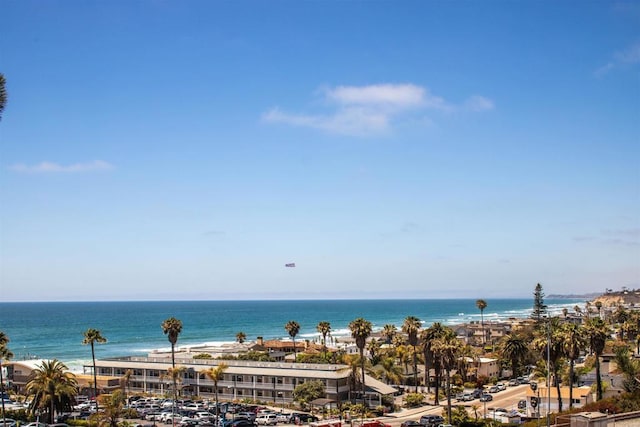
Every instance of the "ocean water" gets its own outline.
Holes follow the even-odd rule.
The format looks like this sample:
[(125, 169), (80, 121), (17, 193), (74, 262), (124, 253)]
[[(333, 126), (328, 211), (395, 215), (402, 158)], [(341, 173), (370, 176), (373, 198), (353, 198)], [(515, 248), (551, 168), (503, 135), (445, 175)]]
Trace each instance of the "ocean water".
[[(451, 325), (480, 320), (480, 313), (475, 304), (475, 299), (444, 299), (440, 300), (333, 300), (237, 301), (65, 302), (0, 303), (0, 328), (10, 339), (9, 348), (14, 354), (14, 360), (34, 358), (56, 358), (64, 362), (73, 370), (79, 370), (91, 357), (90, 346), (82, 345), (83, 333), (89, 328), (97, 328), (108, 341), (104, 344), (96, 344), (96, 358), (132, 355), (145, 355), (153, 349), (169, 349), (170, 345), (160, 323), (173, 315), (184, 323), (178, 342), (178, 347), (233, 342), (238, 332), (243, 331), (250, 342), (260, 336), (266, 339), (289, 338), (283, 326), (290, 320), (296, 320), (302, 327), (296, 339), (318, 339), (316, 325), (321, 321), (330, 321), (334, 337), (349, 335), (348, 324), (357, 317), (362, 317), (372, 322), (375, 331), (387, 324), (394, 324), (399, 327), (407, 316), (417, 316), (426, 328), (436, 321)], [(527, 317), (531, 312), (533, 303), (532, 299), (486, 299), (488, 305), (484, 312), (485, 321)], [(544, 300), (552, 314), (559, 314), (565, 306), (571, 310), (576, 305), (584, 306), (584, 300)]]

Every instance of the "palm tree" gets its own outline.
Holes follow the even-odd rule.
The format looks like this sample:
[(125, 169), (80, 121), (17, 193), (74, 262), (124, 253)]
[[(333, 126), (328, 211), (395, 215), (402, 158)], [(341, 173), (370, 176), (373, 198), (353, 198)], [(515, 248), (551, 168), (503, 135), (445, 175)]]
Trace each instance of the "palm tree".
[(394, 337), (397, 333), (397, 328), (395, 325), (391, 324), (385, 324), (382, 329), (381, 334), (385, 339), (385, 343), (390, 345)]
[(625, 344), (616, 347), (615, 352), (615, 360), (618, 370), (624, 375), (623, 386), (624, 390), (629, 393), (636, 393), (640, 388), (640, 361), (632, 357), (632, 353), (629, 346)]
[(107, 339), (102, 336), (100, 331), (96, 329), (90, 328), (84, 332), (84, 338), (82, 342), (83, 346), (88, 344), (91, 346), (91, 350), (93, 366), (93, 381), (94, 395), (96, 403), (96, 412), (98, 412), (98, 400), (97, 381), (97, 377), (95, 357), (95, 343), (106, 343)]
[[(560, 391), (559, 371), (562, 358), (564, 354), (558, 318), (551, 318), (547, 320), (546, 327), (537, 330), (532, 344), (535, 349), (540, 352), (542, 356), (548, 359), (549, 363), (549, 372), (553, 374), (553, 383), (556, 388), (558, 399), (558, 406), (559, 412), (562, 412), (563, 401)], [(546, 385), (550, 388), (551, 384)]]
[(434, 340), (441, 336), (444, 332), (443, 325), (439, 322), (435, 322), (428, 328), (422, 331), (421, 335), (422, 343), (422, 348), (425, 361), (425, 382), (428, 392), (430, 392), (430, 375), (431, 365), (433, 365), (435, 376), (435, 397), (434, 404), (439, 405), (439, 397), (438, 397), (440, 378), (440, 366), (434, 358), (432, 344)]
[(560, 336), (563, 352), (569, 361), (569, 408), (573, 409), (573, 396), (574, 372), (575, 362), (580, 355), (582, 351), (586, 346), (586, 341), (583, 329), (578, 325), (571, 323), (564, 323), (561, 327)]
[(9, 360), (13, 357), (13, 353), (8, 349), (7, 345), (10, 340), (8, 336), (2, 331), (0, 331), (0, 393), (2, 396), (2, 415), (3, 421), (5, 418), (5, 412), (4, 389), (4, 380), (2, 374), (2, 360)]
[(56, 411), (71, 411), (73, 402), (78, 390), (75, 376), (70, 372), (65, 364), (56, 359), (49, 361), (44, 361), (37, 368), (33, 370), (31, 378), (26, 385), (26, 391), (31, 400), (29, 408), (30, 413), (33, 414), (38, 410), (45, 410), (50, 424), (54, 422)]
[(421, 326), (420, 319), (414, 316), (408, 316), (404, 321), (402, 327), (402, 331), (407, 335), (407, 339), (408, 343), (412, 346), (413, 350), (413, 371), (415, 391), (417, 393), (418, 389), (417, 372), (417, 354), (416, 347), (418, 343), (418, 336)]
[(402, 377), (402, 369), (396, 363), (395, 358), (391, 357), (386, 357), (382, 359), (380, 365), (381, 369), (380, 370), (381, 375), (385, 380), (386, 384), (400, 384)]
[(296, 361), (297, 355), (295, 340), (295, 338), (299, 332), (300, 330), (300, 325), (298, 322), (294, 321), (289, 321), (285, 326), (285, 330), (287, 331), (293, 342), (294, 356), (294, 362)]
[(503, 339), (501, 348), (502, 358), (510, 361), (512, 372), (511, 378), (514, 378), (518, 376), (520, 363), (526, 356), (529, 350), (527, 341), (524, 336), (516, 333), (507, 336)]
[(128, 392), (131, 379), (132, 374), (133, 376), (133, 372), (131, 369), (127, 369), (121, 379), (121, 381), (124, 387), (126, 402), (127, 400), (127, 404), (129, 403), (128, 398)]
[(99, 414), (98, 421), (99, 419), (98, 425), (101, 426), (117, 427), (119, 421), (123, 414), (123, 410), (126, 399), (125, 394), (120, 390), (115, 390), (114, 392), (108, 395), (104, 395), (103, 404), (103, 413)]
[(167, 378), (171, 380), (173, 387), (173, 391), (174, 401), (173, 406), (175, 407), (178, 395), (178, 383), (183, 381), (184, 375), (186, 371), (186, 367), (182, 366), (175, 367), (167, 368), (166, 373), (162, 375), (162, 378)]
[(369, 354), (371, 361), (372, 365), (377, 365), (379, 361), (380, 355), (380, 350), (381, 346), (379, 342), (379, 341), (374, 338), (367, 343), (367, 350)]
[(447, 411), (448, 419), (451, 423), (451, 386), (450, 371), (456, 367), (458, 358), (461, 350), (461, 343), (457, 339), (455, 333), (452, 329), (446, 327), (443, 334), (432, 343), (434, 355), (434, 359), (438, 360), (444, 369), (446, 376)]
[(595, 302), (596, 309), (598, 310), (598, 316), (601, 317), (602, 302), (598, 300), (598, 301)]
[(480, 310), (481, 314), (481, 324), (483, 340), (482, 339), (483, 346), (486, 345), (486, 340), (484, 328), (483, 314), (484, 310), (487, 306), (487, 302), (486, 301), (482, 299), (478, 299), (477, 301), (476, 299), (476, 305), (479, 310)]
[[(174, 317), (170, 317), (164, 321), (161, 325), (164, 334), (167, 335), (168, 339), (171, 344), (172, 368), (174, 370), (176, 369), (175, 364), (175, 346), (177, 342), (178, 337), (182, 330), (182, 322)], [(175, 375), (173, 377), (174, 380), (173, 385), (174, 396), (172, 408), (172, 414), (175, 415), (175, 411), (177, 396), (177, 387)], [(175, 427), (175, 417), (172, 417), (172, 423), (174, 427)]]
[(182, 330), (182, 322), (174, 317), (170, 317), (164, 321), (161, 326), (164, 334), (168, 336), (168, 339), (171, 345), (172, 363), (172, 367), (175, 368), (175, 346), (177, 342), (178, 337)]
[(596, 379), (596, 399), (601, 401), (603, 394), (602, 382), (600, 368), (600, 357), (603, 353), (606, 341), (609, 336), (609, 330), (600, 317), (589, 318), (585, 326), (587, 337), (591, 350), (595, 355)]
[(362, 318), (358, 318), (349, 323), (349, 328), (351, 331), (351, 335), (355, 340), (356, 345), (359, 350), (360, 357), (362, 381), (361, 390), (363, 402), (365, 397), (365, 365), (364, 350), (366, 343), (366, 341), (372, 333), (372, 323)]
[(204, 372), (206, 376), (214, 382), (214, 387), (216, 407), (216, 422), (215, 424), (217, 427), (219, 419), (218, 392), (218, 382), (224, 378), (224, 373), (229, 366), (222, 362), (218, 366), (210, 368)]
[(326, 344), (326, 338), (331, 332), (331, 327), (330, 322), (326, 321), (320, 321), (316, 327), (316, 330), (321, 334), (322, 338), (322, 345), (325, 353), (327, 349)]
[(244, 343), (246, 339), (246, 334), (243, 332), (241, 331), (236, 334), (236, 341), (241, 344), (243, 344)]

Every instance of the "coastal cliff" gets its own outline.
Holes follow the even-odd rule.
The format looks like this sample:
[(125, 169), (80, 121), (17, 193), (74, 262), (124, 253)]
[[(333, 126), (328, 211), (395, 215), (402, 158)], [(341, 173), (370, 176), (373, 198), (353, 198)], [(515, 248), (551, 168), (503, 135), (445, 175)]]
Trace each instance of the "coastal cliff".
[(616, 306), (621, 304), (626, 305), (640, 305), (640, 289), (624, 289), (621, 291), (616, 291), (608, 290), (603, 294), (592, 299), (591, 303), (595, 305), (598, 302), (602, 303), (602, 307), (611, 307)]

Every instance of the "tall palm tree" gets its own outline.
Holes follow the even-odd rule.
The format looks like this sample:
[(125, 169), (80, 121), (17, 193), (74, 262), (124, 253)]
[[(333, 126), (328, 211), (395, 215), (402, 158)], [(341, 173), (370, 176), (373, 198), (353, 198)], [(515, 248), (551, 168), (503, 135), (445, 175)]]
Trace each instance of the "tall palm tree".
[[(4, 397), (4, 380), (2, 374), (2, 360), (10, 360), (14, 356), (12, 352), (8, 349), (7, 345), (10, 340), (8, 336), (2, 331), (0, 331), (0, 394)], [(5, 418), (5, 403), (2, 397), (2, 415), (3, 421)]]
[(402, 327), (402, 331), (407, 335), (407, 339), (408, 343), (412, 346), (413, 350), (413, 373), (415, 390), (416, 394), (418, 390), (417, 371), (417, 354), (416, 347), (418, 343), (418, 336), (421, 326), (420, 319), (414, 316), (408, 316), (404, 321)]
[(236, 341), (241, 344), (243, 344), (244, 343), (246, 339), (246, 334), (243, 332), (241, 331), (236, 334)]
[(502, 359), (510, 361), (512, 372), (511, 378), (518, 377), (520, 364), (529, 352), (528, 343), (526, 339), (523, 335), (517, 333), (513, 333), (504, 337), (502, 342), (501, 349)]
[(439, 397), (438, 397), (440, 378), (440, 366), (434, 358), (432, 345), (434, 340), (441, 336), (444, 332), (444, 326), (439, 322), (435, 322), (429, 327), (421, 332), (422, 348), (423, 354), (425, 361), (425, 376), (424, 380), (427, 387), (428, 392), (430, 392), (430, 375), (431, 367), (433, 366), (435, 377), (435, 405), (439, 404)]
[(218, 390), (218, 382), (224, 379), (224, 373), (229, 366), (222, 362), (215, 367), (210, 368), (204, 372), (206, 376), (214, 382), (214, 387), (216, 407), (216, 421), (215, 425), (217, 426), (219, 421), (219, 413)]
[(394, 337), (397, 333), (397, 327), (393, 324), (385, 324), (382, 329), (381, 334), (385, 339), (385, 343), (387, 344), (391, 344)]
[(124, 389), (126, 402), (129, 403), (128, 396), (131, 377), (133, 375), (133, 371), (131, 369), (127, 369), (123, 375), (121, 379)]
[(575, 363), (582, 351), (586, 346), (586, 340), (583, 328), (577, 324), (571, 323), (564, 323), (561, 327), (559, 338), (561, 339), (563, 353), (569, 361), (569, 408), (573, 409), (573, 399), (574, 371)]
[(96, 404), (96, 412), (98, 412), (98, 398), (97, 381), (97, 377), (95, 357), (95, 343), (106, 343), (107, 339), (102, 336), (100, 331), (93, 328), (88, 328), (84, 333), (84, 338), (82, 342), (83, 346), (88, 344), (91, 346), (91, 350), (93, 367), (93, 380), (94, 396)]
[(171, 380), (173, 387), (174, 403), (174, 407), (178, 396), (178, 383), (182, 382), (184, 375), (186, 371), (186, 367), (182, 366), (175, 367), (167, 368), (166, 373), (162, 375), (162, 378), (167, 378)]
[(449, 423), (452, 419), (451, 414), (451, 383), (450, 372), (456, 367), (458, 357), (459, 357), (462, 345), (461, 344), (456, 337), (455, 332), (451, 329), (445, 326), (443, 335), (434, 340), (432, 344), (435, 358), (441, 364), (445, 371), (446, 378), (447, 412)]
[(68, 369), (66, 365), (56, 359), (49, 361), (43, 361), (42, 364), (32, 371), (31, 379), (26, 385), (26, 391), (31, 400), (29, 411), (32, 414), (39, 410), (45, 410), (50, 424), (54, 422), (56, 411), (71, 411), (73, 401), (78, 391), (76, 378)]
[(486, 345), (486, 338), (485, 334), (483, 317), (483, 313), (487, 306), (487, 302), (486, 301), (482, 299), (478, 299), (477, 301), (476, 299), (476, 305), (479, 310), (480, 310), (481, 314), (481, 320), (482, 336), (482, 340), (483, 346)]
[(349, 328), (351, 332), (351, 335), (355, 340), (356, 345), (359, 350), (361, 367), (361, 377), (362, 379), (361, 390), (363, 402), (365, 397), (365, 365), (364, 350), (366, 343), (366, 341), (370, 336), (372, 332), (372, 323), (360, 317), (349, 323)]
[[(564, 352), (560, 329), (560, 324), (558, 318), (549, 318), (544, 328), (539, 328), (536, 332), (532, 345), (549, 363), (549, 371), (553, 376), (553, 383), (556, 388), (558, 399), (558, 406), (559, 412), (562, 412), (563, 402), (560, 390), (559, 372)], [(546, 385), (550, 388), (552, 384)]]
[(596, 301), (595, 304), (596, 308), (598, 311), (598, 316), (601, 317), (601, 313), (602, 305), (603, 305), (601, 301)]
[(322, 338), (322, 343), (323, 349), (326, 353), (327, 348), (326, 345), (326, 340), (327, 336), (331, 333), (331, 327), (330, 322), (326, 321), (320, 321), (316, 327), (316, 330), (321, 334)]
[(586, 324), (585, 328), (590, 348), (595, 355), (596, 379), (596, 399), (601, 400), (603, 396), (602, 382), (600, 368), (600, 357), (604, 350), (606, 342), (609, 336), (609, 330), (600, 317), (595, 317), (593, 318), (589, 318)]
[(406, 379), (408, 375), (408, 367), (411, 360), (411, 355), (410, 348), (404, 344), (400, 344), (395, 346), (395, 353), (397, 358), (404, 367), (403, 374), (405, 381), (406, 386)]
[[(182, 330), (182, 322), (174, 317), (170, 317), (164, 321), (161, 325), (164, 334), (167, 335), (169, 341), (171, 345), (172, 367), (173, 371), (176, 369), (175, 362), (175, 346), (177, 342), (178, 337)], [(172, 409), (172, 414), (175, 415), (175, 411), (177, 398), (177, 385), (175, 375), (173, 377), (173, 387), (174, 395)], [(175, 417), (172, 417), (172, 425), (175, 427)]]
[(299, 332), (300, 330), (300, 325), (298, 322), (294, 321), (290, 321), (285, 325), (285, 329), (288, 333), (291, 338), (292, 338), (294, 351), (294, 362), (296, 361), (297, 355), (297, 351), (295, 342), (295, 338)]

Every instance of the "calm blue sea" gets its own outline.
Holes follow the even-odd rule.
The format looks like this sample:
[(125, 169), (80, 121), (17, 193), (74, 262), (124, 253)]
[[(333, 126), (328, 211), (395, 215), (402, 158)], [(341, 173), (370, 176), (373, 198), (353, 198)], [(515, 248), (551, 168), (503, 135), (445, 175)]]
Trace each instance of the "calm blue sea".
[[(243, 331), (249, 340), (255, 340), (259, 335), (267, 339), (288, 337), (283, 325), (292, 319), (301, 324), (300, 339), (313, 339), (317, 337), (316, 326), (320, 321), (330, 321), (335, 337), (348, 335), (348, 323), (359, 316), (373, 322), (375, 330), (389, 323), (399, 326), (408, 315), (416, 316), (427, 326), (437, 321), (447, 324), (456, 324), (480, 319), (480, 313), (475, 304), (475, 299), (445, 299), (441, 300), (356, 300), (246, 301), (164, 301), (142, 302), (68, 302), (0, 303), (0, 329), (10, 337), (9, 347), (16, 359), (39, 358), (56, 358), (65, 362), (72, 369), (77, 369), (90, 359), (90, 348), (81, 344), (84, 330), (96, 327), (109, 341), (96, 347), (96, 358), (131, 355), (143, 355), (153, 349), (169, 348), (169, 343), (161, 328), (162, 321), (172, 316), (183, 321), (183, 329), (177, 345), (186, 346), (207, 343), (233, 342), (238, 332)], [(497, 320), (512, 317), (526, 317), (530, 314), (533, 303), (532, 299), (488, 299), (484, 315), (485, 320)], [(584, 300), (545, 300), (552, 313), (560, 313), (563, 307), (573, 308), (577, 304), (583, 306)]]

